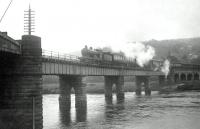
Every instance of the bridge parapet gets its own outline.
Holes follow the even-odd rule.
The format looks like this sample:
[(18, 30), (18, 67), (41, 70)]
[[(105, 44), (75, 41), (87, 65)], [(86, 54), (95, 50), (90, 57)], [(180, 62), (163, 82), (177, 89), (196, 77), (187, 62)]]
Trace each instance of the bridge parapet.
[(4, 33), (0, 32), (0, 51), (5, 52), (13, 53), (16, 54), (20, 54), (21, 52), (21, 47), (20, 43), (8, 36), (7, 33)]
[[(6, 55), (11, 55), (11, 56), (8, 61), (3, 64), (0, 64), (0, 112), (5, 113), (0, 115), (0, 120), (9, 119), (9, 121), (5, 121), (5, 128), (9, 128), (11, 129), (15, 128), (20, 129), (28, 129), (33, 128), (42, 129), (43, 125), (42, 110), (42, 92), (41, 94), (42, 88), (42, 69), (41, 54), (42, 56), (41, 47), (41, 38), (36, 36), (28, 35), (24, 35), (21, 40), (22, 48), (21, 47), (22, 52), (19, 56), (15, 54), (7, 54), (7, 52), (5, 57), (9, 57)], [(5, 69), (9, 69), (9, 73)]]
[(64, 54), (59, 52), (50, 51), (46, 50), (43, 49), (42, 51), (42, 55), (43, 59), (49, 60), (60, 61), (67, 61), (76, 62), (80, 62), (80, 57), (78, 56), (68, 54)]
[(73, 62), (57, 62), (53, 60), (43, 60), (42, 65), (42, 74), (45, 75), (73, 75), (92, 76), (102, 76), (106, 75), (119, 76), (126, 76), (145, 75), (163, 75), (165, 74), (159, 71), (148, 70), (135, 68), (122, 67), (118, 66), (103, 66), (99, 65), (85, 64)]
[(87, 60), (83, 60), (82, 57), (72, 55), (68, 54), (62, 54), (58, 52), (49, 51), (45, 50), (42, 50), (42, 51), (43, 74), (47, 74), (47, 75), (51, 74), (58, 75), (80, 75), (87, 76), (89, 75), (94, 76), (98, 76), (111, 75), (118, 76), (122, 75), (126, 76), (143, 75), (164, 75), (163, 73), (159, 71), (155, 71), (149, 67), (150, 68), (135, 66), (134, 65), (130, 66), (125, 64), (124, 65), (120, 64), (120, 65), (111, 61), (105, 63), (101, 63), (103, 62), (103, 60), (95, 59), (92, 58)]
[(200, 64), (193, 64), (179, 63), (175, 63), (171, 65), (171, 69), (175, 71), (200, 71)]

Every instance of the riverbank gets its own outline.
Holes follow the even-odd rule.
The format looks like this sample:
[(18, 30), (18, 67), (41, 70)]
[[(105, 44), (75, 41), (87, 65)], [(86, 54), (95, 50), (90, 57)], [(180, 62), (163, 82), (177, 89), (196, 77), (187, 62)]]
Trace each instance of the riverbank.
[[(88, 83), (84, 84), (86, 85), (86, 92), (89, 93), (100, 94), (104, 93), (104, 83), (102, 82), (98, 82), (94, 83)], [(60, 93), (59, 88), (59, 84), (51, 83), (53, 84), (43, 84), (43, 94), (58, 94)], [(133, 82), (125, 82), (124, 89), (125, 92), (131, 92), (135, 91), (135, 85), (134, 87)], [(114, 85), (113, 90), (114, 93), (116, 89), (116, 88)], [(74, 93), (73, 87), (72, 89), (72, 93)]]
[[(83, 79), (83, 82), (86, 86), (86, 92), (88, 93), (95, 94), (99, 94), (104, 93), (104, 77), (102, 76), (92, 76), (88, 77), (84, 77)], [(59, 78), (56, 76), (44, 76), (43, 79), (43, 94), (59, 94)], [(133, 76), (129, 76), (131, 77), (125, 77), (124, 80), (124, 91), (127, 92), (134, 92), (135, 90), (135, 77)], [(156, 77), (150, 77), (150, 88), (153, 90), (158, 90), (158, 78)], [(113, 91), (114, 93), (116, 88), (114, 85), (113, 87)], [(73, 88), (72, 89), (72, 93), (74, 93)]]
[(174, 92), (189, 91), (199, 91), (200, 89), (200, 82), (198, 81), (193, 81), (189, 82), (190, 81), (176, 84), (172, 84), (163, 86), (160, 90), (161, 93), (168, 92)]
[[(103, 94), (104, 92), (104, 82), (97, 82), (95, 83), (88, 83), (84, 84), (86, 85), (86, 92), (92, 94)], [(52, 84), (43, 84), (43, 94), (58, 94), (60, 93), (59, 88), (59, 84), (55, 83), (50, 83)], [(125, 82), (124, 85), (124, 92), (134, 92), (136, 88), (135, 83), (133, 82)], [(151, 90), (154, 91), (158, 91), (158, 86), (157, 86), (153, 84), (151, 86)], [(113, 85), (113, 93), (115, 93), (116, 89), (115, 85), (114, 87)], [(71, 92), (74, 93), (73, 87)]]

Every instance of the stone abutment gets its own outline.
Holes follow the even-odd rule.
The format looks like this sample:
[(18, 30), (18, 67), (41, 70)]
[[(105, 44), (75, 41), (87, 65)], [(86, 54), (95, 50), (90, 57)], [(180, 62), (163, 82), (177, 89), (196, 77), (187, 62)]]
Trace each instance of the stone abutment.
[(42, 67), (41, 58), (42, 54), (41, 45), (41, 38), (39, 37), (28, 35), (23, 35), (21, 42), (21, 49), (22, 55), (18, 57), (15, 57), (11, 60), (15, 60), (14, 64), (3, 65), (0, 69), (6, 69), (8, 66), (12, 68), (12, 71), (5, 72), (1, 72), (0, 85), (0, 114), (1, 112), (0, 119), (0, 125), (4, 126), (0, 128), (11, 129), (43, 129), (43, 122), (42, 99)]

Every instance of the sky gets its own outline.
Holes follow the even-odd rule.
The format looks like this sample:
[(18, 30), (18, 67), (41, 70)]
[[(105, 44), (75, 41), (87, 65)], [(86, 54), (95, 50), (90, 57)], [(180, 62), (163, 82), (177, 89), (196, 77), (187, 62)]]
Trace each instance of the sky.
[[(31, 7), (35, 12), (35, 32), (33, 35), (41, 36), (42, 40), (42, 49), (57, 51), (65, 53), (70, 53), (75, 51), (79, 51), (86, 45), (94, 47), (94, 48), (99, 47), (110, 46), (116, 50), (120, 50), (120, 48), (128, 43), (154, 39), (158, 40), (167, 39), (198, 37), (200, 36), (200, 16), (199, 12), (200, 6), (200, 0), (13, 0), (11, 5), (0, 25), (0, 31), (7, 31), (9, 36), (15, 39), (20, 39), (23, 34), (24, 36), (24, 10), (28, 10), (29, 3), (31, 3)], [(0, 17), (2, 16), (10, 0), (0, 0)]]

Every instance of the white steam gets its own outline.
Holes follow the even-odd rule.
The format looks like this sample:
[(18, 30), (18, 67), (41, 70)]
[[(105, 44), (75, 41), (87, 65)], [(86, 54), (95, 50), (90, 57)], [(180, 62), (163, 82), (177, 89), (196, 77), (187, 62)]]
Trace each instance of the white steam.
[(168, 73), (169, 75), (170, 68), (170, 64), (169, 60), (166, 59), (164, 62), (162, 68), (161, 66), (161, 71), (164, 73), (166, 78), (167, 78)]
[(145, 45), (141, 43), (137, 42), (135, 43), (129, 43), (121, 47), (121, 51), (123, 51), (127, 57), (129, 57), (133, 58), (137, 60), (137, 64), (142, 67), (147, 64), (148, 64), (151, 59), (155, 56), (155, 52), (154, 48), (148, 45)]
[(144, 45), (143, 43), (137, 42), (135, 42), (123, 43), (127, 41), (123, 41), (121, 42), (117, 42), (115, 43), (117, 44), (109, 46), (111, 45), (110, 44), (108, 45), (97, 46), (93, 48), (103, 48), (104, 50), (116, 52), (123, 52), (126, 56), (128, 58), (136, 59), (137, 62), (136, 62), (139, 66), (143, 67), (144, 65), (148, 64), (151, 59), (155, 56), (155, 50), (152, 46), (146, 45)]

